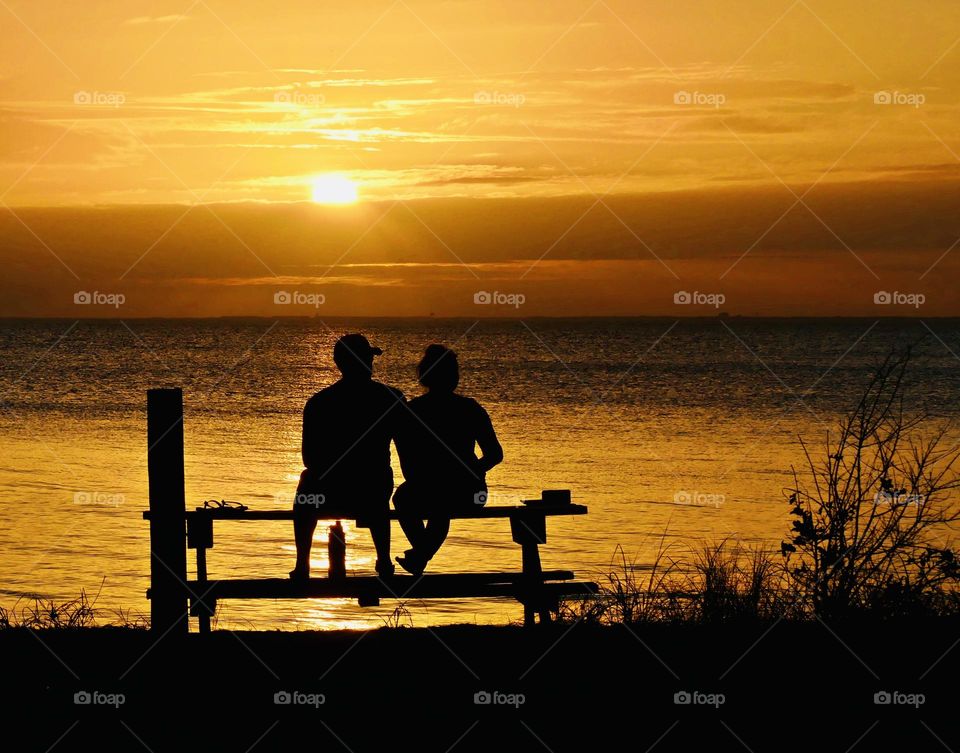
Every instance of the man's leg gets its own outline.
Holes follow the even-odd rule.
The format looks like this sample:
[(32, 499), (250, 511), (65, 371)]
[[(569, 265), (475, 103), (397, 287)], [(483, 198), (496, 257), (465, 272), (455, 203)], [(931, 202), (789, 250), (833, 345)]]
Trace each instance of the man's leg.
[(376, 551), (377, 556), (376, 569), (379, 574), (383, 575), (392, 572), (393, 567), (390, 555), (391, 531), (389, 518), (384, 517), (371, 521), (369, 527), (370, 532)]
[(290, 577), (309, 577), (310, 569), (310, 555), (314, 533), (317, 523), (317, 519), (311, 516), (299, 514), (295, 506), (294, 531), (296, 550), (296, 562), (295, 569), (290, 573)]

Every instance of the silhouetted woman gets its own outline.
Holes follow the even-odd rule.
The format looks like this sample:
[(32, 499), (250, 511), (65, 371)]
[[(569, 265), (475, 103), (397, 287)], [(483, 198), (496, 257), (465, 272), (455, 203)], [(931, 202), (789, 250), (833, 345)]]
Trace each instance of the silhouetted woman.
[[(420, 574), (443, 543), (449, 531), (450, 516), (459, 510), (472, 509), (485, 503), (487, 491), (485, 473), (502, 461), (503, 452), (488, 414), (478, 402), (455, 392), (459, 382), (459, 368), (456, 353), (442, 345), (434, 344), (428, 347), (417, 368), (418, 380), (427, 392), (408, 403), (409, 411), (396, 443), (405, 481), (395, 491), (393, 503), (400, 516), (399, 522), (411, 545), (404, 556), (395, 558), (402, 567), (413, 574)], [(480, 448), (481, 456), (477, 457), (475, 447)]]

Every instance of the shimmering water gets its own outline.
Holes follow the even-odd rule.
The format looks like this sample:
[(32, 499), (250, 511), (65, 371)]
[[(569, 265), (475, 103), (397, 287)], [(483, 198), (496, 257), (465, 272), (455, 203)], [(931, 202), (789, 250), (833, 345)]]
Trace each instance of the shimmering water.
[[(642, 562), (659, 546), (662, 535), (679, 556), (686, 546), (725, 537), (777, 546), (788, 526), (783, 492), (791, 465), (802, 462), (796, 435), (820, 436), (853, 401), (871, 368), (894, 345), (926, 338), (911, 374), (914, 398), (938, 415), (953, 417), (960, 411), (960, 335), (957, 320), (729, 320), (408, 320), (388, 321), (254, 320), (0, 321), (0, 552), (0, 603), (10, 606), (23, 591), (59, 599), (100, 591), (98, 606), (148, 613), (148, 529), (140, 514), (146, 506), (145, 390), (154, 386), (184, 387), (188, 506), (209, 498), (238, 500), (256, 509), (287, 508), (298, 476), (300, 413), (307, 396), (334, 379), (329, 352), (338, 333), (360, 329), (385, 350), (376, 376), (415, 396), (414, 366), (424, 346), (436, 340), (459, 350), (463, 372), (461, 390), (487, 406), (505, 449), (506, 461), (489, 475), (493, 504), (517, 502), (547, 488), (571, 488), (575, 500), (590, 506), (589, 516), (549, 521), (543, 564), (592, 577), (608, 566), (618, 544)], [(288, 523), (220, 523), (209, 559), (210, 577), (281, 577), (293, 566), (292, 534)], [(347, 601), (224, 602), (219, 617), (221, 627), (379, 626), (395, 604), (364, 610)], [(518, 569), (520, 557), (506, 521), (454, 523), (450, 538), (432, 566), (433, 571)], [(468, 621), (503, 622), (519, 617), (514, 602), (476, 601), (408, 603), (415, 625)], [(348, 567), (354, 572), (372, 572), (374, 554), (367, 535), (348, 526)], [(325, 527), (318, 529), (314, 568), (326, 570)], [(394, 528), (394, 550), (405, 549), (401, 531)]]

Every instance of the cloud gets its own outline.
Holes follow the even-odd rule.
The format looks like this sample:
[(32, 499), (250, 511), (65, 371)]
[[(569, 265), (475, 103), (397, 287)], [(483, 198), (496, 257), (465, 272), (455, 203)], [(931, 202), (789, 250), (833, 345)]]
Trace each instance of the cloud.
[[(905, 178), (929, 179), (933, 178), (956, 179), (960, 171), (957, 162), (923, 163), (908, 162), (908, 163), (896, 165), (892, 164), (882, 164), (858, 169), (856, 173), (863, 173), (875, 176), (897, 176)], [(834, 171), (841, 174), (851, 171), (844, 168), (839, 168)]]
[(523, 292), (530, 304), (523, 312), (530, 315), (685, 314), (672, 308), (671, 297), (676, 290), (724, 291), (734, 312), (772, 314), (877, 315), (872, 296), (878, 289), (923, 292), (930, 302), (923, 315), (960, 314), (954, 288), (960, 269), (960, 256), (945, 253), (960, 234), (960, 180), (885, 180), (817, 185), (798, 207), (785, 187), (758, 186), (614, 196), (595, 206), (591, 196), (509, 199), (440, 199), (362, 204), (345, 210), (306, 204), (175, 206), (128, 206), (0, 211), (0, 267), (6, 269), (0, 315), (76, 315), (71, 303), (78, 284), (58, 259), (75, 271), (86, 289), (125, 293), (131, 316), (161, 316), (246, 314), (276, 316), (271, 292), (297, 285), (326, 294), (325, 315), (487, 315), (472, 308), (476, 290)]
[(468, 176), (446, 179), (437, 179), (419, 182), (415, 185), (422, 187), (460, 185), (508, 184), (519, 184), (537, 181), (542, 179), (531, 176), (527, 176), (494, 175), (490, 176)]
[(177, 23), (189, 19), (189, 16), (181, 14), (171, 14), (173, 15), (155, 16), (141, 16), (128, 19), (123, 22), (123, 25), (132, 26), (137, 26), (153, 24), (166, 24)]
[[(185, 278), (179, 281), (184, 284), (208, 287), (269, 287), (274, 289), (284, 286), (337, 286), (341, 285), (365, 287), (392, 287), (404, 284), (404, 280), (397, 277), (377, 277), (370, 275), (361, 275), (333, 274), (334, 275), (314, 276), (284, 275), (252, 277), (207, 277)], [(388, 271), (395, 268), (390, 265), (383, 265)]]

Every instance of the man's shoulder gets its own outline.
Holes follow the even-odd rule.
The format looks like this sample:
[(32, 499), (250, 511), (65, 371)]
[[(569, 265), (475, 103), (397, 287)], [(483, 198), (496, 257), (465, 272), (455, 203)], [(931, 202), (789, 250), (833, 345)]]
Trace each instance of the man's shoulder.
[(321, 389), (312, 395), (307, 401), (307, 405), (321, 403), (336, 396), (340, 389), (341, 382), (338, 381)]
[(365, 399), (360, 396), (372, 394), (379, 396), (390, 402), (405, 402), (404, 394), (397, 388), (372, 380), (362, 385), (350, 385), (340, 380), (318, 391), (307, 400), (306, 408), (318, 407), (327, 404), (341, 403), (345, 399)]

